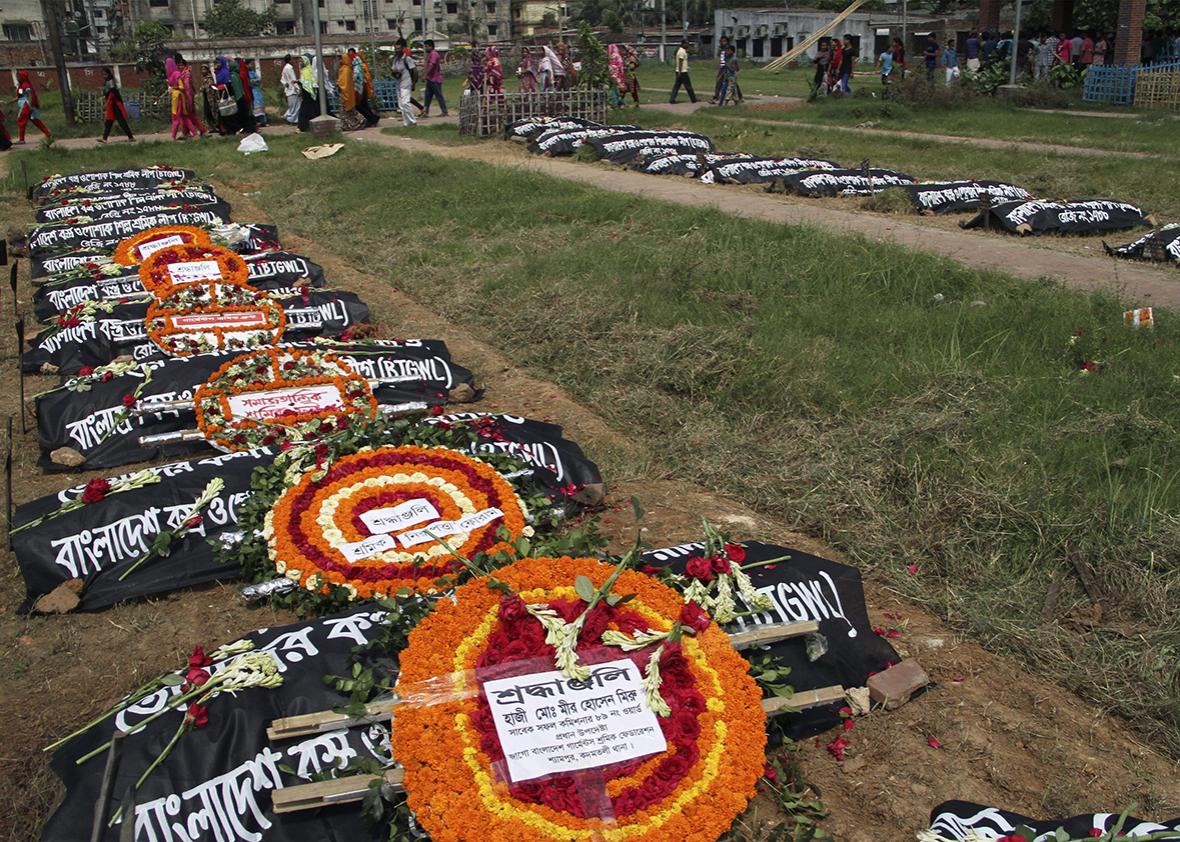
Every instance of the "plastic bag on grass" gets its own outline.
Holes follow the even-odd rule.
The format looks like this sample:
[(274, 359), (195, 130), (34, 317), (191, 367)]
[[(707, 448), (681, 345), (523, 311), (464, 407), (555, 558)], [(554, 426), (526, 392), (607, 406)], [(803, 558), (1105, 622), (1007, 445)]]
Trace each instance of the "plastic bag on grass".
[(265, 141), (261, 135), (257, 133), (253, 133), (244, 138), (240, 143), (238, 147), (238, 151), (248, 155), (253, 153), (264, 152), (268, 151), (268, 147)]

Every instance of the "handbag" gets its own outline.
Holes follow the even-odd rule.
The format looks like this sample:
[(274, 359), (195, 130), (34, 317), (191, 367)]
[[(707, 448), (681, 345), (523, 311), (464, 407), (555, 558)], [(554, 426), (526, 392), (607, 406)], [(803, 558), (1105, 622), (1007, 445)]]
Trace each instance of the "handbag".
[(237, 114), (238, 110), (238, 106), (236, 101), (232, 97), (227, 90), (223, 90), (220, 94), (217, 107), (220, 114), (224, 117), (233, 116)]

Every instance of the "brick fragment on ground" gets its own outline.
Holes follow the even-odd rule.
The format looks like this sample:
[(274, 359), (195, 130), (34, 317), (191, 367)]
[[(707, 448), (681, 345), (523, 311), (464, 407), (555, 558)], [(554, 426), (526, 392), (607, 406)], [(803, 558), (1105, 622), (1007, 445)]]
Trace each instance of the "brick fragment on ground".
[(867, 683), (872, 701), (876, 704), (881, 704), (888, 710), (893, 710), (905, 704), (915, 692), (931, 683), (928, 675), (918, 662), (912, 658), (903, 661), (888, 669), (871, 676)]

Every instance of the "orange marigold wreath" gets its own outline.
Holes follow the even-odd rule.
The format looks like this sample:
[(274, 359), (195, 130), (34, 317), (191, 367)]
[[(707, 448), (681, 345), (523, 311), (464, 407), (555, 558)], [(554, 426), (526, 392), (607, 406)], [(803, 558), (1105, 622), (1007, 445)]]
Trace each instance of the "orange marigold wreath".
[(228, 282), (249, 283), (249, 270), (243, 258), (231, 249), (209, 243), (196, 243), (170, 246), (159, 250), (141, 262), (138, 271), (140, 281), (146, 291), (154, 291), (180, 283), (218, 280)]
[(218, 350), (244, 350), (277, 342), (286, 328), (286, 316), (281, 306), (267, 294), (245, 284), (233, 282), (203, 281), (163, 287), (154, 289), (155, 299), (149, 304), (145, 319), (146, 335), (166, 353), (175, 356), (185, 356)]
[[(333, 584), (345, 588), (353, 599), (392, 596), (403, 589), (427, 592), (447, 586), (437, 581), (456, 571), (462, 564), (450, 551), (469, 557), (480, 552), (494, 553), (507, 550), (516, 539), (531, 532), (526, 507), (510, 483), (486, 462), (450, 449), (403, 446), (366, 449), (339, 458), (326, 469), (311, 470), (281, 495), (264, 520), (263, 534), (277, 571), (311, 591), (328, 592)], [(386, 533), (393, 546), (352, 561), (342, 548), (381, 536), (370, 529), (362, 515), (404, 507), (420, 507), (424, 501), (436, 514), (425, 519), (407, 519), (404, 527)], [(410, 544), (401, 541), (422, 529), (475, 517), (490, 510), (499, 510), (499, 516), (445, 537), (451, 551), (433, 538)], [(507, 529), (508, 541), (500, 540), (499, 529)]]
[[(417, 820), (437, 842), (479, 839), (488, 842), (571, 842), (593, 838), (617, 842), (714, 842), (746, 807), (765, 765), (765, 720), (758, 687), (748, 673), (748, 666), (715, 623), (669, 647), (660, 655), (661, 694), (672, 712), (659, 720), (668, 746), (662, 754), (516, 784), (502, 777), (504, 756), (485, 697), (479, 690), (481, 675), (506, 676), (537, 671), (536, 657), (552, 665), (555, 650), (545, 642), (545, 631), (523, 604), (545, 603), (569, 623), (586, 607), (572, 583), (585, 575), (599, 588), (613, 569), (595, 559), (523, 559), (494, 573), (520, 596), (505, 596), (488, 586), (488, 579), (476, 579), (456, 589), (455, 600), (443, 600), (412, 632), (401, 656), (392, 753), (405, 769), (404, 788)], [(678, 593), (645, 575), (625, 570), (611, 591), (635, 596), (614, 606), (602, 600), (590, 612), (579, 637), (578, 656), (585, 665), (619, 659), (619, 648), (601, 645), (603, 631), (618, 630), (630, 636), (648, 629), (667, 632), (682, 615), (684, 600)], [(429, 703), (415, 704), (414, 697), (423, 688), (429, 688)], [(642, 650), (625, 655), (641, 663), (653, 654)]]
[(123, 240), (117, 246), (114, 253), (114, 261), (125, 266), (135, 266), (144, 260), (144, 250), (153, 253), (149, 247), (159, 248), (161, 241), (165, 241), (170, 246), (187, 245), (212, 246), (211, 234), (206, 230), (195, 226), (180, 225), (176, 226), (162, 226), (146, 230)]
[(197, 390), (194, 401), (197, 427), (214, 446), (227, 451), (245, 450), (275, 444), (304, 442), (335, 432), (352, 418), (374, 419), (378, 411), (378, 403), (367, 380), (353, 370), (344, 359), (330, 353), (302, 350), (266, 348), (236, 357), (222, 365)]

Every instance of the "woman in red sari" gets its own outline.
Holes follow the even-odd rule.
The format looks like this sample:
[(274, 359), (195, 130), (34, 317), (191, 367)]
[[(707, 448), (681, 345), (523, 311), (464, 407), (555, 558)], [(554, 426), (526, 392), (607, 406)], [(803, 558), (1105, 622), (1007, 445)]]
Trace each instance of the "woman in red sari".
[(179, 97), (178, 106), (180, 118), (185, 131), (203, 138), (207, 135), (207, 128), (200, 118), (196, 107), (195, 98), (196, 92), (191, 69), (184, 58), (177, 56), (176, 65), (178, 70), (177, 83), (179, 90)]
[(21, 70), (18, 74), (18, 82), (16, 106), (17, 110), (17, 122), (19, 137), (19, 143), (24, 143), (27, 123), (31, 122), (46, 135), (47, 141), (51, 146), (55, 138), (40, 118), (39, 105), (39, 99), (27, 71)]
[(484, 70), (485, 92), (489, 94), (504, 95), (504, 75), (498, 47), (488, 46), (485, 51)]

